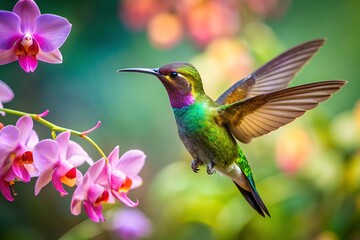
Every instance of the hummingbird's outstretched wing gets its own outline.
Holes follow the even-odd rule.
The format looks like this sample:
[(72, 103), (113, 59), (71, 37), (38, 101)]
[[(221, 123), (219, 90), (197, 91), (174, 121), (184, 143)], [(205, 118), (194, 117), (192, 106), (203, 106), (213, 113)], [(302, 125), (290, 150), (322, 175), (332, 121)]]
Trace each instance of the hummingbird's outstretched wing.
[(264, 65), (254, 72), (236, 83), (221, 95), (221, 96), (215, 101), (221, 105), (228, 104), (256, 96), (257, 95), (271, 92), (286, 88), (291, 80), (302, 67), (319, 49), (325, 41), (324, 39), (318, 39), (316, 40), (310, 41), (297, 46), (283, 53)]
[(337, 80), (317, 82), (284, 89), (266, 94), (262, 94), (245, 100), (221, 106), (218, 109), (220, 122), (226, 124), (237, 139), (244, 143), (249, 143), (252, 138), (261, 136), (277, 129), (291, 122), (298, 117), (302, 115), (308, 110), (315, 108), (318, 104), (329, 98), (332, 94), (336, 92), (347, 83), (347, 81)]

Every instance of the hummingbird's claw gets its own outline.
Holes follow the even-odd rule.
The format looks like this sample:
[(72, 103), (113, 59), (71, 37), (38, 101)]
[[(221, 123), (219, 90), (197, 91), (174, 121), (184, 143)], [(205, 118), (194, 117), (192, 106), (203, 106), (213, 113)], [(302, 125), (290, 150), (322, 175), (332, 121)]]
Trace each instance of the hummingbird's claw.
[(214, 172), (215, 174), (214, 163), (210, 163), (207, 165), (207, 169), (206, 170), (209, 175), (212, 175)]
[(191, 167), (194, 172), (197, 173), (199, 172), (199, 167), (201, 164), (201, 162), (197, 160), (194, 159), (191, 163)]

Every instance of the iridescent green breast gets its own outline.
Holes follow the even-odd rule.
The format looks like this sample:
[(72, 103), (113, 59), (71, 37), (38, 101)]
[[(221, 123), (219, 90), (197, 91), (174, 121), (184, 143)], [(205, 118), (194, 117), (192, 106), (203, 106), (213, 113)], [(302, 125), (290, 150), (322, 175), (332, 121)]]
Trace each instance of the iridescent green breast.
[(220, 126), (215, 122), (214, 118), (217, 113), (214, 109), (210, 102), (204, 101), (200, 102), (196, 102), (193, 104), (179, 109), (173, 108), (177, 123), (179, 135), (184, 144), (194, 159), (200, 160), (203, 164), (207, 164), (211, 162), (222, 166), (232, 163), (237, 156), (237, 149), (236, 142), (227, 128)]

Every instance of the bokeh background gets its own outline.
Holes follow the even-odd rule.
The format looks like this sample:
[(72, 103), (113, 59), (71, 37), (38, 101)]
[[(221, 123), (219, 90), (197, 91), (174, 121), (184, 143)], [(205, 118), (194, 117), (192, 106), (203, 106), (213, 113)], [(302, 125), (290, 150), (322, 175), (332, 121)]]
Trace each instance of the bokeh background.
[[(148, 156), (142, 174), (144, 185), (130, 193), (131, 199), (139, 199), (140, 204), (136, 211), (131, 211), (120, 204), (105, 206), (106, 223), (92, 223), (84, 214), (77, 217), (71, 215), (69, 208), (70, 196), (62, 198), (49, 184), (36, 198), (33, 193), (34, 182), (16, 184), (17, 199), (11, 203), (0, 197), (0, 239), (7, 239), (267, 239), (313, 239), (317, 240), (360, 239), (360, 58), (360, 2), (355, 0), (301, 0), (133, 0), (53, 1), (37, 0), (41, 13), (53, 13), (67, 18), (72, 24), (71, 34), (61, 49), (64, 61), (60, 66), (41, 62), (34, 73), (26, 74), (16, 62), (0, 67), (0, 79), (10, 85), (17, 97), (5, 107), (36, 113), (51, 109), (47, 119), (59, 125), (81, 131), (89, 129), (100, 119), (102, 126), (90, 135), (107, 154), (118, 144), (123, 152), (134, 148), (143, 150)], [(215, 98), (230, 85), (288, 48), (309, 40), (326, 37), (327, 43), (290, 85), (295, 85), (329, 79), (346, 79), (350, 83), (329, 100), (289, 125), (242, 146), (252, 166), (259, 191), (273, 217), (264, 219), (251, 209), (229, 180), (217, 174), (208, 177), (204, 170), (194, 175), (189, 166), (191, 158), (179, 140), (173, 115), (165, 89), (154, 77), (137, 74), (117, 73), (117, 69), (125, 67), (158, 67), (168, 62), (183, 61), (194, 63), (202, 75), (206, 91)], [(92, 147), (81, 139), (74, 137), (96, 161), (100, 156)], [(49, 130), (38, 124), (34, 125), (41, 138), (50, 138)], [(0, 9), (11, 11), (16, 0), (2, 0)], [(14, 124), (17, 118), (8, 115), (0, 121), (7, 124)]]

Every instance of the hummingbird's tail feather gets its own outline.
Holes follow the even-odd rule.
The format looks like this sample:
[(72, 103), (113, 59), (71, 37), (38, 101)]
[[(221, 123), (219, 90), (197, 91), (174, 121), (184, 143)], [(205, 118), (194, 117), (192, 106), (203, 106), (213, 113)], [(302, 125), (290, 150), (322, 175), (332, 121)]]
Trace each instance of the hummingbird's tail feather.
[(250, 190), (252, 191), (248, 191), (244, 189), (234, 181), (233, 181), (243, 196), (247, 201), (258, 213), (264, 217), (265, 217), (265, 214), (270, 217), (271, 217), (269, 212), (265, 205), (261, 199), (258, 193), (249, 180)]

